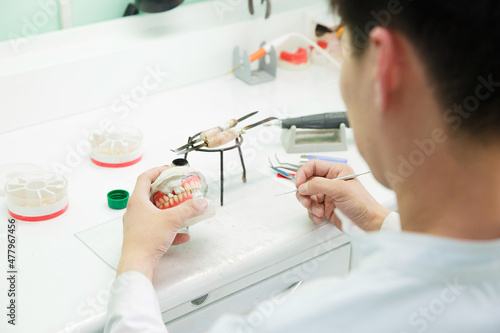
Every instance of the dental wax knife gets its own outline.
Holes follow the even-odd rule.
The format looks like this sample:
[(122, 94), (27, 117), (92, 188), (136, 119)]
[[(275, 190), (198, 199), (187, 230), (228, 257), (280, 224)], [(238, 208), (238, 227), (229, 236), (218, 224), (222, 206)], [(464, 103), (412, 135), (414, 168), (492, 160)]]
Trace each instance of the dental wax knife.
[(330, 113), (326, 113), (294, 118), (288, 118), (282, 119), (276, 122), (271, 125), (278, 125), (284, 129), (290, 129), (293, 125), (297, 128), (306, 129), (336, 129), (340, 128), (340, 124), (344, 123), (348, 128), (349, 126), (348, 120), (345, 112), (332, 112)]

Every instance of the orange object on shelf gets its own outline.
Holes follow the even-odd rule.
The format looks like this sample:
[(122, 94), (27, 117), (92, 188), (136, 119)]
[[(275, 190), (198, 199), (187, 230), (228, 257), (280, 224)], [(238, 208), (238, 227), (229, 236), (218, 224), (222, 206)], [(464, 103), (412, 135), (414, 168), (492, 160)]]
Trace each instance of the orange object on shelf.
[(306, 49), (305, 49), (301, 47), (294, 53), (289, 53), (285, 51), (282, 51), (280, 55), (280, 59), (283, 61), (291, 63), (295, 65), (298, 65), (303, 64), (308, 62), (308, 55)]

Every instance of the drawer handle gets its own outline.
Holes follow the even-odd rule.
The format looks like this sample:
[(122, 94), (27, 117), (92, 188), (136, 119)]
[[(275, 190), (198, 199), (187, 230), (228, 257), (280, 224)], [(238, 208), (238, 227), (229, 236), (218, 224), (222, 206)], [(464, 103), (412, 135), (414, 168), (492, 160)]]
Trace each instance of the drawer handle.
[(279, 295), (284, 297), (286, 298), (288, 297), (297, 290), (297, 288), (304, 282), (301, 280), (293, 284), (280, 293)]
[(292, 293), (296, 291), (296, 289), (304, 282), (301, 280), (297, 282), (291, 285), (291, 286), (284, 290), (284, 292), (287, 292), (291, 294)]
[(191, 301), (192, 305), (197, 306), (199, 306), (203, 304), (207, 299), (209, 295), (210, 294), (207, 294)]

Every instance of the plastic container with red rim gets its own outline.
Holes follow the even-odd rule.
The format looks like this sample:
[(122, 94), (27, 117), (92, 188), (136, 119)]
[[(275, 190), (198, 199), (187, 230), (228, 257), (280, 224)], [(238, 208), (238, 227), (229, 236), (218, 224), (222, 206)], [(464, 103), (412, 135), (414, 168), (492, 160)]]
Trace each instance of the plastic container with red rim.
[(7, 198), (7, 207), (10, 215), (15, 218), (20, 220), (34, 222), (47, 220), (58, 216), (62, 214), (67, 210), (69, 201), (68, 196), (68, 184), (66, 180), (63, 176), (51, 172), (41, 171), (37, 171), (19, 175), (10, 179), (5, 186), (5, 191)]
[(138, 163), (142, 158), (142, 153), (143, 137), (142, 132), (135, 128), (124, 126), (115, 126), (112, 130), (102, 131), (97, 130), (92, 132), (89, 137), (89, 140), (92, 146), (90, 157), (93, 163), (102, 167), (116, 168), (125, 167)]

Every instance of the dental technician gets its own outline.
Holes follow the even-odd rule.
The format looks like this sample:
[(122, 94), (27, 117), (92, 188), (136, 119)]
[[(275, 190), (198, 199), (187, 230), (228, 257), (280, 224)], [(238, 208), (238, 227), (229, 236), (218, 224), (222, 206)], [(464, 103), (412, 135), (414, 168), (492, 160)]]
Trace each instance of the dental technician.
[[(331, 178), (354, 173), (348, 166), (320, 161), (308, 162), (297, 174), (298, 200), (307, 210), (311, 220), (319, 224), (324, 217), (340, 228), (340, 221), (334, 211), (338, 209), (355, 224), (368, 232), (352, 237), (353, 256), (358, 266), (344, 279), (322, 279), (301, 286), (258, 327), (253, 327), (244, 316), (223, 316), (210, 332), (230, 333), (235, 332), (441, 332), (500, 332), (500, 2), (496, 0), (335, 0), (331, 2), (338, 11), (345, 27), (341, 38), (344, 56), (341, 78), (341, 88), (358, 148), (378, 181), (396, 192), (400, 214), (387, 211), (371, 197), (358, 180), (335, 181)], [(139, 176), (124, 219), (124, 241), (115, 284), (127, 281), (127, 288), (112, 288), (120, 291), (111, 295), (105, 332), (166, 332), (152, 282), (159, 259), (171, 246), (188, 241), (189, 235), (176, 234), (184, 221), (202, 213), (207, 206), (205, 200), (190, 200), (175, 208), (163, 211), (157, 209), (149, 200), (150, 185), (165, 168), (156, 168)]]

